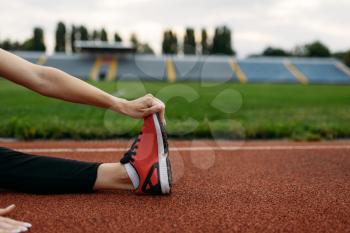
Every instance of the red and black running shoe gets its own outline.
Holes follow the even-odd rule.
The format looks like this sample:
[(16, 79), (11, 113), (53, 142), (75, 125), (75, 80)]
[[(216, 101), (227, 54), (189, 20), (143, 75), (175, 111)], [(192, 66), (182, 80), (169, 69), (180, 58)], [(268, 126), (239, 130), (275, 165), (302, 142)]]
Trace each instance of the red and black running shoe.
[(135, 192), (145, 194), (166, 194), (170, 193), (172, 184), (172, 175), (170, 161), (168, 157), (169, 151), (166, 132), (158, 113), (156, 113), (144, 118), (144, 123), (141, 131), (139, 135), (135, 140), (131, 147), (120, 161), (124, 165), (135, 188)]

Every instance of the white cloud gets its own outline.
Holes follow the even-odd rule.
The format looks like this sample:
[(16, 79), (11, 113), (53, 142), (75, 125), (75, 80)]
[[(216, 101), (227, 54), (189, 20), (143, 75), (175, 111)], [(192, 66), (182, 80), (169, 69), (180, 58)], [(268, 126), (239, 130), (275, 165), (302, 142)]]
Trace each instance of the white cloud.
[(328, 0), (253, 0), (249, 1), (241, 0), (220, 0), (216, 1), (200, 0), (187, 1), (183, 0), (170, 1), (162, 0), (80, 0), (71, 1), (61, 0), (58, 5), (57, 2), (40, 0), (14, 0), (10, 1), (3, 1), (0, 11), (0, 39), (9, 38), (23, 40), (31, 35), (33, 26), (40, 26), (45, 29), (47, 42), (52, 52), (54, 32), (57, 21), (62, 20), (69, 26), (73, 24), (86, 24), (89, 29), (105, 27), (109, 32), (110, 37), (116, 31), (120, 32), (124, 39), (129, 39), (130, 33), (135, 32), (142, 41), (149, 42), (160, 53), (163, 29), (172, 28), (178, 32), (181, 42), (185, 26), (191, 26), (199, 31), (203, 27), (209, 28), (210, 35), (216, 25), (226, 24), (234, 31), (234, 46), (241, 56), (258, 52), (268, 45), (280, 46), (288, 49), (297, 44), (308, 42), (312, 40), (319, 39), (326, 43), (334, 50), (350, 49), (350, 32), (347, 28), (350, 20), (350, 0), (340, 0), (336, 1)]

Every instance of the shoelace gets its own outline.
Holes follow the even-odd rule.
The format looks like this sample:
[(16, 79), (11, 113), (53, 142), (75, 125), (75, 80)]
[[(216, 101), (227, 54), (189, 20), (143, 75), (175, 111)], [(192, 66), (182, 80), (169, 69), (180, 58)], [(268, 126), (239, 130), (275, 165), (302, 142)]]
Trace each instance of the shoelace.
[(135, 162), (134, 161), (133, 155), (134, 156), (136, 155), (136, 151), (134, 150), (138, 149), (138, 144), (140, 140), (140, 136), (142, 135), (142, 130), (139, 135), (134, 141), (129, 150), (125, 153), (123, 157), (120, 161), (123, 165), (124, 164), (131, 162)]

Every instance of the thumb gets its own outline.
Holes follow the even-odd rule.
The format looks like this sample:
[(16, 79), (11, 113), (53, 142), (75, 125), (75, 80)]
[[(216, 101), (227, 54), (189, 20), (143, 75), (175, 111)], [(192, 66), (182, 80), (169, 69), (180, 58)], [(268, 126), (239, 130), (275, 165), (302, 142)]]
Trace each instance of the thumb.
[(0, 216), (3, 215), (5, 215), (11, 212), (15, 209), (16, 206), (13, 204), (3, 209), (0, 209)]

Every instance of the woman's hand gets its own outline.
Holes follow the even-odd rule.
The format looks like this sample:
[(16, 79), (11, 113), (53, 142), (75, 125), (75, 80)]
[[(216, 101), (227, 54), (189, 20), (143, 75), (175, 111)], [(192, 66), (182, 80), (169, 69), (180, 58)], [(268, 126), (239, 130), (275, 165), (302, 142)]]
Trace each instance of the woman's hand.
[(9, 218), (3, 217), (1, 217), (1, 216), (5, 215), (9, 213), (15, 209), (15, 205), (11, 205), (6, 208), (0, 208), (0, 227), (0, 233), (15, 233), (24, 232), (28, 230), (31, 226), (31, 224), (29, 223), (13, 220)]
[(135, 118), (143, 118), (151, 114), (158, 112), (160, 113), (161, 120), (165, 126), (166, 123), (164, 115), (165, 111), (165, 106), (163, 102), (155, 97), (151, 94), (147, 94), (147, 95), (131, 101), (125, 101), (119, 110), (122, 114)]

